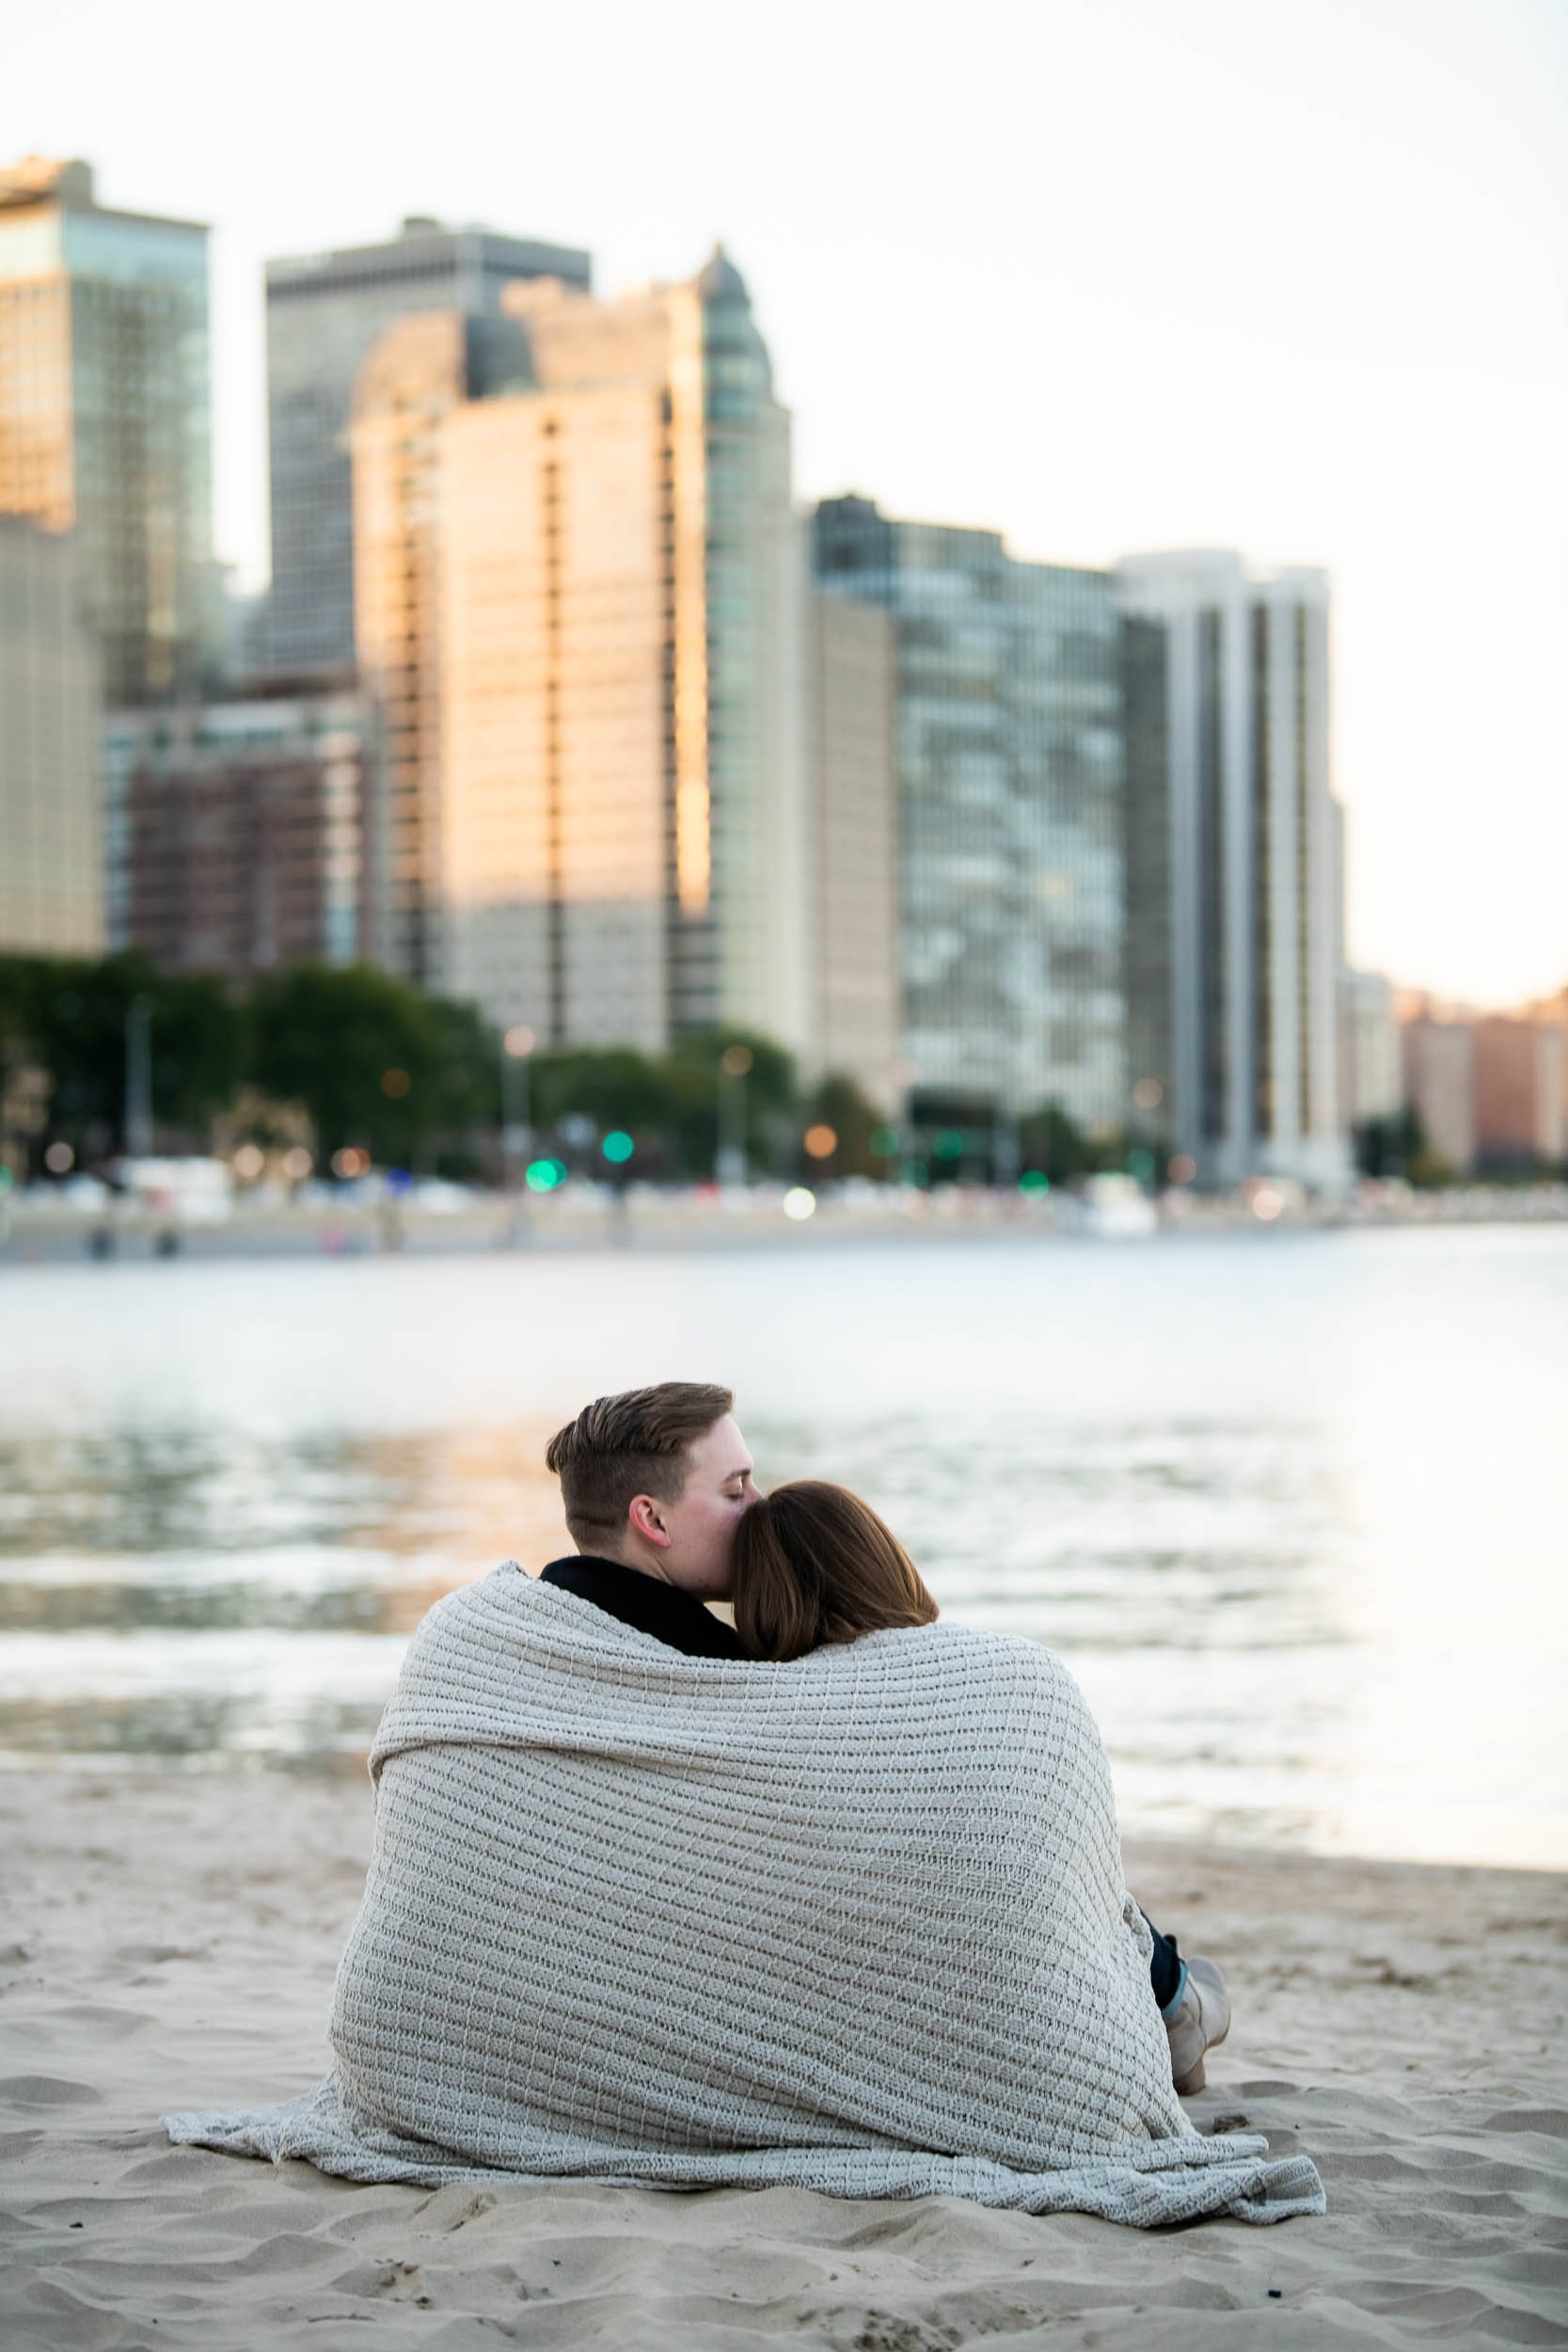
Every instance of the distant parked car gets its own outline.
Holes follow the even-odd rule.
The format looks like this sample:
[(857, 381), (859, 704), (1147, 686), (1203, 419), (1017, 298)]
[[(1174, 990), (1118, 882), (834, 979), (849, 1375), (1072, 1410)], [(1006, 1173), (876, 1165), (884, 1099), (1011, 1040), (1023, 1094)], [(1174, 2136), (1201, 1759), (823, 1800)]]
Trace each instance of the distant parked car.
[(409, 1196), (411, 1206), (422, 1212), (442, 1215), (458, 1214), (473, 1205), (476, 1196), (470, 1188), (448, 1180), (430, 1178), (418, 1181), (412, 1187)]
[(1156, 1211), (1132, 1176), (1117, 1172), (1103, 1172), (1085, 1179), (1082, 1195), (1081, 1231), (1095, 1238), (1110, 1240), (1144, 1239), (1152, 1236), (1159, 1228)]
[(63, 1206), (84, 1213), (101, 1212), (113, 1197), (110, 1187), (100, 1178), (87, 1171), (78, 1171), (61, 1180), (36, 1184), (29, 1186), (27, 1196), (30, 1204)]
[(183, 1223), (213, 1224), (227, 1221), (231, 1213), (233, 1182), (230, 1165), (213, 1157), (121, 1158), (111, 1170), (122, 1190), (142, 1206)]

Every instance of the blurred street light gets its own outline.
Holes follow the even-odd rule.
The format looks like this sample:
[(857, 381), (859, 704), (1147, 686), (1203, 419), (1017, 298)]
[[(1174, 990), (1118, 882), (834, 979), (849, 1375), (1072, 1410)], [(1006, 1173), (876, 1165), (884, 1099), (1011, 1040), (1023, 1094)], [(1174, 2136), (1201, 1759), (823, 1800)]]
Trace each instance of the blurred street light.
[(1022, 1161), (1018, 1120), (998, 1104), (992, 1136), (992, 1183), (1001, 1191), (1010, 1190), (1018, 1181)]
[(132, 1159), (150, 1156), (152, 1143), (150, 1032), (154, 1000), (147, 993), (138, 993), (128, 1002), (125, 1020), (124, 1152)]
[(752, 1067), (753, 1056), (750, 1048), (738, 1043), (728, 1046), (720, 1058), (719, 1135), (716, 1172), (721, 1184), (745, 1184), (749, 1176), (746, 1145), (746, 1076)]
[(517, 1188), (517, 1169), (528, 1161), (531, 1141), (529, 1058), (536, 1043), (535, 1032), (521, 1023), (509, 1027), (503, 1035), (501, 1062), (502, 1124), (501, 1134), (503, 1187), (508, 1193)]

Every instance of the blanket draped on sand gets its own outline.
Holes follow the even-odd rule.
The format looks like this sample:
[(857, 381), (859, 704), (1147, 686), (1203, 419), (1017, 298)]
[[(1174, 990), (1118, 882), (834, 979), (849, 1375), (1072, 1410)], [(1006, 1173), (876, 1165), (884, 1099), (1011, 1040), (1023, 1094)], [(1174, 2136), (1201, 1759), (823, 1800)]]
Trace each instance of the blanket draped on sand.
[(1221, 2212), (1259, 2222), (1323, 2209), (1323, 2188), (1304, 2156), (1271, 2162), (1260, 2137), (1199, 2136), (1173, 2094), (1166, 2036), (1148, 1988), (1148, 1931), (1125, 1888), (1107, 1763), (1085, 1703), (1063, 1664), (1028, 1642), (943, 1625), (879, 1634), (780, 1665), (689, 1659), (510, 1565), (434, 1608), (416, 1634), (372, 1753), (378, 1813), (366, 1893), (336, 1980), (333, 2073), (312, 2092), (277, 2107), (166, 2117), (174, 2140), (313, 2165), (352, 2180), (440, 2185), (502, 2173), (669, 2186), (793, 2185), (854, 2198), (951, 2194), (1031, 2211), (1079, 2210), (1146, 2227)]

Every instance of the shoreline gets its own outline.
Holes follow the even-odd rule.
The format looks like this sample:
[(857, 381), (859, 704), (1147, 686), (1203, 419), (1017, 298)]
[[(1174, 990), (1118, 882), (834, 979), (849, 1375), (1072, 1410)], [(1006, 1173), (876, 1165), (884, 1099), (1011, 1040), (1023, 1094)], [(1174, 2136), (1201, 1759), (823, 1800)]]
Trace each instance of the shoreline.
[(825, 1196), (811, 1217), (794, 1222), (774, 1205), (730, 1209), (708, 1202), (649, 1199), (626, 1207), (514, 1204), (492, 1199), (453, 1214), (321, 1206), (232, 1216), (215, 1224), (182, 1220), (137, 1209), (106, 1220), (93, 1214), (18, 1208), (0, 1214), (0, 1270), (56, 1265), (467, 1256), (588, 1254), (629, 1250), (647, 1255), (958, 1241), (1028, 1242), (1052, 1246), (1249, 1237), (1260, 1242), (1287, 1235), (1568, 1226), (1568, 1186), (1547, 1190), (1433, 1196), (1431, 1205), (1397, 1211), (1347, 1204), (1291, 1210), (1263, 1222), (1242, 1201), (1189, 1202), (1178, 1213), (1164, 1211), (1147, 1233), (1097, 1232), (1069, 1213), (992, 1196), (918, 1195), (922, 1208), (848, 1206)]
[(962, 2345), (1158, 2344), (1161, 2352), (1251, 2351), (1266, 2324), (1281, 2345), (1415, 2343), (1435, 2333), (1536, 2343), (1566, 2341), (1568, 1879), (1553, 1873), (1223, 1850), (1129, 1836), (1128, 1879), (1157, 1922), (1226, 1966), (1236, 2019), (1190, 2112), (1200, 2129), (1250, 2127), (1314, 2157), (1329, 2188), (1328, 2217), (1259, 2231), (1228, 2220), (1148, 2235), (1087, 2218), (991, 2213), (950, 2200), (851, 2204), (784, 2190), (675, 2196), (564, 2182), (439, 2191), (355, 2188), (293, 2163), (278, 2169), (166, 2144), (155, 2118), (170, 2107), (289, 2096), (325, 2072), (330, 1984), (369, 1854), (371, 1793), (361, 1779), (76, 1770), (0, 1774), (0, 1818), (12, 1867), (0, 1994), (10, 2253), (0, 2275), (0, 2331), (8, 2348), (86, 2344), (108, 2351), (272, 2352), (272, 2346), (583, 2346), (614, 2341), (649, 2352), (730, 2352), (774, 2343), (842, 2352), (954, 2352)]

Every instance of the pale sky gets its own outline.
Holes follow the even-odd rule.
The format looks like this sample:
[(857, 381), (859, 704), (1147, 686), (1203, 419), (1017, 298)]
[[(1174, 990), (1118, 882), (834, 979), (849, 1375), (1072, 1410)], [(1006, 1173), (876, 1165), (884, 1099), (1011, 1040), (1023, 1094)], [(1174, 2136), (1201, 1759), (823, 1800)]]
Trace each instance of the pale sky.
[(78, 153), (96, 164), (102, 201), (213, 222), (217, 547), (249, 582), (266, 577), (262, 258), (383, 238), (411, 211), (589, 246), (600, 290), (689, 275), (721, 236), (746, 276), (795, 424), (800, 497), (858, 489), (895, 514), (998, 528), (1020, 555), (1097, 564), (1150, 547), (1236, 546), (1259, 563), (1322, 563), (1337, 583), (1336, 780), (1351, 817), (1350, 946), (1355, 961), (1450, 995), (1500, 1004), (1568, 982), (1568, 0), (793, 0), (788, 8), (699, 0), (273, 0), (261, 11), (187, 0), (0, 0), (0, 158)]

